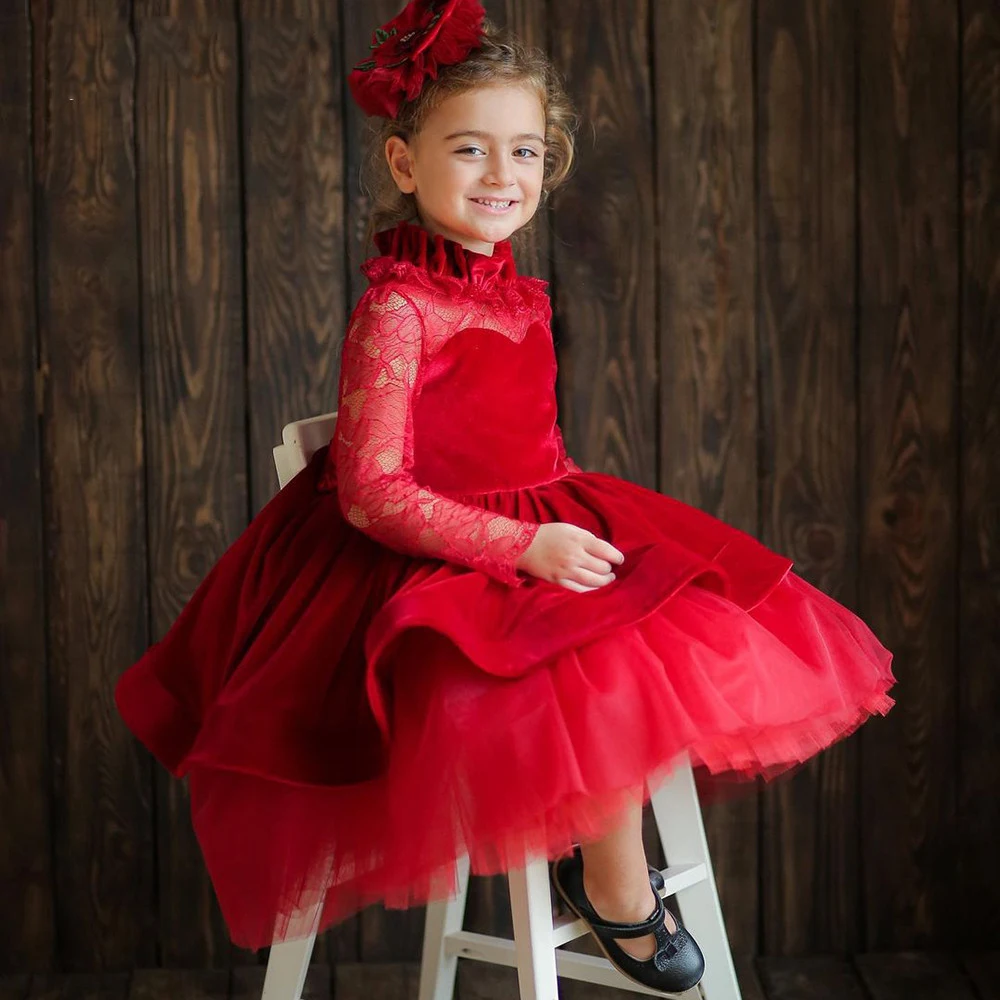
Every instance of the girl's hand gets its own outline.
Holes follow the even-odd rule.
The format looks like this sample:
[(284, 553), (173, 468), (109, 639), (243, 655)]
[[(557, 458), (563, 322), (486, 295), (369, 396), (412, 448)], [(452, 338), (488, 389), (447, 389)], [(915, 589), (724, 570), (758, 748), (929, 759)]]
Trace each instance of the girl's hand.
[(616, 577), (611, 567), (624, 563), (624, 555), (615, 547), (584, 528), (566, 522), (549, 522), (540, 526), (531, 544), (519, 558), (515, 567), (540, 579), (560, 585), (577, 592), (591, 591), (612, 582)]

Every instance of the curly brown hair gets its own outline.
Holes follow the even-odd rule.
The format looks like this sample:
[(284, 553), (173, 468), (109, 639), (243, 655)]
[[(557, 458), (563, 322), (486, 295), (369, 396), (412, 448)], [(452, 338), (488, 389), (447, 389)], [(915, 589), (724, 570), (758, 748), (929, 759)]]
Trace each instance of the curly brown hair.
[(385, 158), (385, 144), (390, 137), (397, 136), (408, 142), (418, 133), (431, 111), (447, 98), (481, 86), (518, 83), (533, 87), (539, 96), (545, 119), (545, 148), (542, 193), (543, 202), (569, 176), (574, 160), (574, 136), (579, 119), (566, 93), (561, 77), (541, 50), (527, 46), (507, 29), (500, 29), (486, 18), (483, 25), (482, 45), (461, 62), (443, 68), (435, 80), (428, 80), (414, 101), (404, 101), (395, 119), (375, 118), (370, 121), (361, 171), (361, 188), (371, 204), (364, 245), (370, 244), (375, 233), (404, 220), (411, 221), (417, 218), (416, 200), (412, 194), (404, 194), (396, 186)]

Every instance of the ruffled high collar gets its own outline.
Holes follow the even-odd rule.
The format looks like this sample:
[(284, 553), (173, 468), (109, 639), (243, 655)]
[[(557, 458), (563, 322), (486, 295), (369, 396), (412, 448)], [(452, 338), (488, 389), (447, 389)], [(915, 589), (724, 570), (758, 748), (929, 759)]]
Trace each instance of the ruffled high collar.
[(395, 227), (378, 232), (373, 239), (383, 258), (414, 264), (436, 278), (456, 278), (469, 285), (483, 288), (510, 284), (518, 278), (510, 241), (495, 243), (492, 257), (467, 249), (457, 242), (446, 238), (440, 234), (431, 234), (420, 225), (402, 220)]

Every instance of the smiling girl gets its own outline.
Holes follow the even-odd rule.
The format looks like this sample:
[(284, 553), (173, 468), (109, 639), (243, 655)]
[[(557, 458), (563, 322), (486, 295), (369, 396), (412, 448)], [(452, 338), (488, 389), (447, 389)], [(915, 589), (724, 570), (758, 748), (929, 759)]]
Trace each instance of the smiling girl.
[(412, 907), (451, 893), (455, 860), (467, 853), (473, 874), (505, 872), (539, 854), (553, 860), (554, 886), (623, 974), (657, 991), (683, 991), (701, 979), (707, 956), (661, 899), (641, 845), (641, 814), (650, 792), (683, 754), (707, 777), (770, 778), (790, 770), (893, 704), (891, 655), (858, 617), (793, 573), (791, 560), (693, 506), (611, 475), (582, 469), (567, 456), (557, 419), (551, 309), (544, 282), (517, 273), (510, 241), (568, 174), (573, 160), (573, 112), (547, 59), (486, 24), (478, 0), (416, 0), (374, 34), (372, 55), (349, 76), (353, 95), (365, 112), (377, 118), (371, 227), (378, 253), (361, 267), (369, 282), (344, 336), (335, 437), (264, 509), (211, 570), (167, 634), (118, 682), (117, 701), (126, 722), (173, 774), (189, 776), (194, 827), (234, 942), (255, 949), (293, 932), (293, 914), (322, 899), (318, 930), (370, 904)]

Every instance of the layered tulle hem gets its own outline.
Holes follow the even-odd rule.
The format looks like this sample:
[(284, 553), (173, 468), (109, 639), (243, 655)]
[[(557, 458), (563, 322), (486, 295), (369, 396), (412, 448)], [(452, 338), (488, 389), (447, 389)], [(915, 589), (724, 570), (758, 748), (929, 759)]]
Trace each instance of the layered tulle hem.
[[(753, 779), (770, 780), (804, 765), (818, 750), (847, 735), (874, 714), (886, 714), (894, 702), (884, 689), (872, 693), (849, 719), (828, 720), (821, 726), (790, 726), (765, 736), (748, 732), (692, 745), (669, 762), (651, 761), (645, 779), (635, 779), (623, 786), (569, 793), (540, 812), (510, 809), (510, 798), (501, 796), (509, 809), (502, 828), (490, 831), (464, 829), (458, 819), (451, 828), (444, 820), (420, 831), (416, 816), (408, 826), (414, 838), (401, 837), (394, 855), (384, 847), (385, 824), (379, 821), (373, 831), (368, 817), (386, 816), (389, 787), (383, 782), (353, 789), (306, 788), (273, 782), (259, 776), (193, 767), (190, 780), (194, 824), (232, 940), (238, 946), (256, 950), (278, 941), (320, 932), (377, 902), (389, 909), (408, 909), (453, 896), (457, 889), (455, 862), (466, 854), (472, 875), (492, 875), (520, 867), (530, 858), (554, 859), (569, 852), (574, 844), (599, 839), (612, 830), (626, 806), (645, 803), (680, 760), (690, 759), (700, 789), (747, 788)], [(755, 748), (763, 744), (772, 748), (799, 746), (799, 756), (755, 756)], [(225, 831), (242, 831), (236, 842)], [(479, 794), (490, 795), (488, 785)]]
[[(472, 874), (489, 875), (520, 867), (531, 857), (557, 858), (576, 843), (599, 838), (613, 827), (627, 803), (645, 802), (681, 759), (691, 761), (703, 800), (785, 774), (893, 705), (891, 657), (857, 617), (792, 574), (752, 613), (736, 608), (719, 595), (690, 586), (647, 620), (575, 649), (518, 679), (501, 679), (479, 672), (445, 637), (433, 632), (413, 632), (392, 676), (392, 747), (383, 775), (354, 785), (330, 787), (285, 784), (262, 774), (242, 773), (197, 757), (189, 764), (194, 825), (234, 942), (250, 949), (327, 927), (374, 903), (401, 910), (454, 894), (456, 859), (467, 854)], [(787, 626), (783, 639), (770, 630), (778, 618)]]

